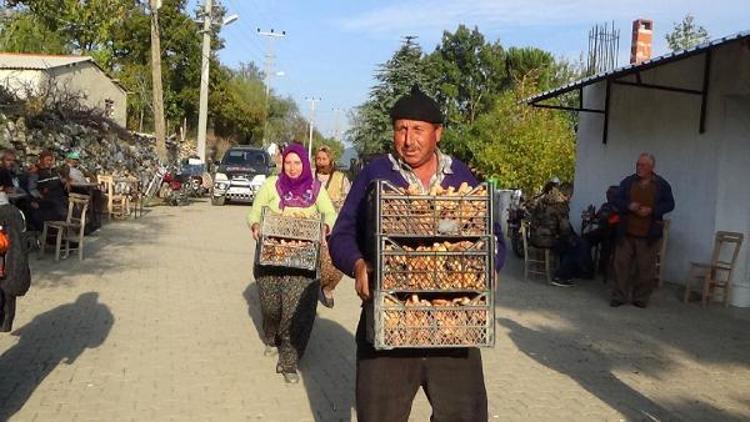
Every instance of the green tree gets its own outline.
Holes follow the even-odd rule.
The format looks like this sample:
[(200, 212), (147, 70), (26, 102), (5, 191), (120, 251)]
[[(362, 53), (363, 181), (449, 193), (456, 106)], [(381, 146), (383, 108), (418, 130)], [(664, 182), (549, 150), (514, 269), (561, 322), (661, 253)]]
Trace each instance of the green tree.
[(706, 41), (709, 39), (709, 35), (706, 29), (695, 22), (694, 18), (691, 14), (687, 14), (680, 23), (674, 23), (673, 30), (665, 36), (668, 45), (672, 51), (688, 49)]
[(461, 24), (454, 33), (444, 32), (442, 39), (436, 50), (425, 58), (425, 69), (430, 77), (437, 85), (437, 99), (446, 111), (448, 123), (472, 123), (479, 114), (487, 110), (492, 104), (493, 97), (499, 94), (507, 77), (504, 64), (504, 52), (499, 42), (491, 43), (486, 42), (484, 36), (476, 27), (472, 30)]
[(506, 66), (509, 77), (507, 83), (510, 85), (516, 82), (530, 77), (537, 81), (537, 85), (544, 89), (550, 88), (556, 84), (555, 76), (556, 72), (556, 64), (554, 56), (549, 52), (533, 47), (512, 47), (507, 51), (506, 62)]
[(27, 11), (12, 12), (0, 19), (0, 50), (7, 52), (14, 52), (18, 53), (31, 52), (36, 52), (50, 54), (67, 54), (68, 50), (65, 38), (58, 33), (47, 28), (39, 22), (35, 15)]
[(405, 37), (402, 45), (387, 62), (378, 66), (375, 77), (377, 84), (371, 88), (369, 100), (355, 109), (350, 116), (351, 128), (346, 134), (353, 142), (359, 154), (364, 155), (388, 150), (391, 142), (391, 123), (389, 115), (389, 111), (397, 99), (409, 92), (415, 83), (428, 93), (435, 93), (435, 83), (426, 71), (426, 65), (421, 47), (414, 41), (414, 37)]
[(130, 0), (6, 0), (7, 7), (24, 8), (32, 13), (35, 19), (44, 26), (45, 30), (64, 35), (69, 49), (72, 53), (96, 55), (97, 63), (107, 69), (111, 69), (112, 45), (112, 34), (117, 27), (130, 18), (133, 13), (137, 13), (139, 9), (136, 3)]
[(264, 87), (260, 81), (246, 78), (242, 74), (226, 69), (219, 69), (223, 72), (217, 72), (223, 79), (217, 80), (210, 92), (209, 103), (215, 134), (226, 138), (230, 138), (242, 144), (258, 144), (262, 136), (263, 122), (266, 113), (263, 108), (264, 100)]
[(493, 108), (487, 113), (479, 117), (475, 123), (467, 131), (469, 147), (473, 152), (473, 160), (472, 165), (488, 176), (497, 177), (501, 188), (520, 188), (526, 192), (535, 192), (552, 176), (557, 176), (562, 180), (572, 180), (573, 176), (575, 155), (575, 136), (569, 120), (564, 114), (551, 110), (529, 107), (521, 101), (539, 90), (537, 82), (532, 79), (522, 79), (516, 83), (515, 87), (499, 96)]

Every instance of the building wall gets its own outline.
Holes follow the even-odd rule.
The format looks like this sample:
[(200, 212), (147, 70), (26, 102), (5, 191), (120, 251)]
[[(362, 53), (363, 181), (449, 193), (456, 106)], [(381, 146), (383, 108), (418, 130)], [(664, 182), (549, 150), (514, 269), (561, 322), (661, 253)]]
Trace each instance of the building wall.
[[(750, 185), (748, 185), (750, 173), (750, 95), (743, 96), (727, 96), (723, 105), (726, 112), (722, 135), (718, 173), (719, 186), (718, 184), (716, 214), (717, 222), (716, 229), (744, 233), (745, 237), (744, 245), (741, 250), (734, 278), (735, 282), (735, 288), (733, 293), (734, 303), (740, 303), (750, 304), (750, 238)], [(729, 260), (728, 250), (721, 259)]]
[(126, 125), (127, 101), (126, 93), (103, 72), (91, 62), (83, 62), (75, 65), (51, 69), (48, 74), (57, 81), (59, 86), (74, 92), (82, 92), (85, 96), (84, 104), (104, 110), (106, 101), (111, 100), (113, 104), (111, 119), (123, 127)]
[[(736, 110), (737, 102), (728, 99), (750, 94), (750, 49), (739, 42), (715, 49), (713, 53), (706, 131), (699, 135), (700, 96), (619, 85), (613, 85), (611, 89), (608, 143), (602, 144), (603, 115), (582, 112), (578, 130), (575, 190), (571, 212), (574, 221), (579, 222), (581, 211), (591, 203), (598, 205), (604, 201), (604, 193), (608, 185), (617, 183), (627, 175), (634, 173), (634, 164), (640, 152), (647, 151), (656, 155), (656, 172), (671, 182), (676, 202), (675, 211), (668, 215), (672, 223), (665, 268), (665, 279), (671, 282), (684, 283), (690, 261), (705, 261), (710, 257), (715, 230), (732, 230), (748, 232), (750, 201), (747, 182), (750, 172), (750, 139), (738, 123), (739, 117), (728, 118), (729, 110), (740, 116), (745, 112)], [(643, 82), (697, 89), (702, 88), (703, 56), (696, 57), (661, 66), (642, 73)], [(584, 89), (584, 106), (594, 108), (604, 108), (605, 82)], [(734, 282), (750, 287), (746, 262), (749, 256), (745, 252), (741, 272), (737, 272)], [(749, 300), (743, 306), (750, 306)]]
[(43, 72), (35, 70), (0, 69), (0, 84), (18, 97), (21, 98), (25, 98), (29, 90), (35, 91), (39, 86), (43, 77)]

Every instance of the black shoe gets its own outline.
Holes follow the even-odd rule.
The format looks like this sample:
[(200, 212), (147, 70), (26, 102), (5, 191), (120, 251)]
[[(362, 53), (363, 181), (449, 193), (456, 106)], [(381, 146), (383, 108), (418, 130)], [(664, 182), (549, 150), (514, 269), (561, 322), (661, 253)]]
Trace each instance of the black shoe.
[(550, 283), (553, 285), (559, 287), (573, 287), (575, 284), (573, 280), (571, 279), (564, 279), (556, 278)]
[(641, 308), (643, 309), (647, 307), (647, 303), (642, 301), (633, 301), (633, 305), (639, 308)]
[(318, 290), (318, 299), (322, 305), (328, 308), (333, 308), (334, 306), (334, 300), (333, 293), (334, 292), (330, 291), (328, 296), (322, 286)]
[(610, 301), (610, 306), (613, 307), (618, 307), (624, 305), (624, 302), (623, 302), (614, 299)]

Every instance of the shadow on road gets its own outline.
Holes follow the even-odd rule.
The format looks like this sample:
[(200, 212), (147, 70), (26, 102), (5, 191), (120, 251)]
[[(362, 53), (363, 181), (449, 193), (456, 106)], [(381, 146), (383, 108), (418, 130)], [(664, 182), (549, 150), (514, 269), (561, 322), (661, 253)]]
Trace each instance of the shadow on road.
[[(355, 369), (355, 343), (353, 334), (337, 322), (317, 316), (315, 321), (311, 337), (304, 355), (300, 361), (299, 370), (315, 421), (325, 422), (334, 421), (351, 421), (354, 413)], [(258, 294), (257, 285), (253, 281), (245, 290), (243, 294), (248, 306), (248, 311), (256, 329), (258, 340), (262, 342), (263, 323)], [(275, 361), (268, 361), (268, 373), (275, 371)], [(278, 382), (283, 383), (283, 379), (279, 375)]]
[(569, 344), (564, 344), (557, 338), (560, 334), (548, 329), (535, 330), (525, 327), (509, 319), (498, 318), (498, 323), (509, 330), (509, 337), (521, 351), (531, 358), (553, 370), (569, 377), (582, 387), (625, 416), (629, 420), (670, 420), (669, 412), (620, 380), (611, 372), (615, 364), (611, 361), (617, 357), (607, 357), (593, 348), (573, 347)]
[[(132, 267), (133, 263), (132, 255), (133, 248), (141, 248), (155, 244), (159, 241), (159, 237), (165, 230), (165, 219), (171, 216), (162, 214), (142, 218), (108, 222), (105, 217), (105, 223), (100, 229), (84, 238), (84, 260), (79, 262), (77, 251), (72, 251), (70, 257), (59, 262), (54, 262), (55, 246), (47, 246), (44, 256), (40, 257), (37, 251), (33, 251), (29, 256), (32, 274), (36, 273), (43, 276), (33, 278), (33, 288), (54, 287), (72, 282), (72, 278), (81, 274), (113, 274)], [(156, 265), (156, 256), (153, 262), (137, 262), (140, 267), (150, 267)]]
[[(597, 281), (580, 281), (574, 289), (560, 289), (535, 281), (523, 281), (519, 262), (511, 262), (504, 272), (504, 282), (499, 288), (497, 306), (498, 324), (508, 330), (508, 335), (518, 349), (537, 362), (572, 379), (583, 388), (631, 420), (710, 420), (739, 420), (743, 417), (727, 408), (721, 409), (704, 400), (700, 389), (692, 394), (684, 393), (675, 400), (656, 402), (646, 395), (654, 392), (654, 387), (639, 389), (645, 385), (638, 382), (629, 384), (615, 375), (629, 373), (636, 379), (643, 377), (644, 382), (655, 382), (667, 389), (697, 380), (674, 380), (672, 370), (684, 370), (684, 365), (694, 365), (697, 370), (708, 374), (707, 365), (748, 367), (750, 356), (747, 352), (750, 342), (747, 330), (750, 314), (749, 310), (727, 309), (718, 306), (705, 310), (676, 300), (674, 293), (675, 286), (666, 285), (655, 292), (649, 307), (644, 309), (627, 306), (612, 308), (608, 306), (608, 289)], [(682, 360), (674, 359), (675, 349), (684, 354)], [(718, 381), (706, 379), (707, 386)]]
[(4, 421), (19, 411), (31, 396), (35, 390), (60, 363), (71, 365), (88, 348), (96, 348), (103, 344), (114, 322), (114, 317), (107, 306), (98, 301), (98, 293), (90, 292), (79, 296), (75, 302), (59, 306), (36, 317), (30, 322), (11, 334), (19, 337), (19, 342), (0, 356), (0, 420)]

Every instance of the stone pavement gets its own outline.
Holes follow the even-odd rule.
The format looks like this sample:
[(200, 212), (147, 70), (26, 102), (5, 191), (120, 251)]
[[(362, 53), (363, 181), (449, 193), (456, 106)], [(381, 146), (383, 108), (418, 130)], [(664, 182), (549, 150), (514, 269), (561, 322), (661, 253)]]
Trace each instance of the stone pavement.
[[(275, 359), (262, 357), (256, 289), (251, 278), (251, 240), (243, 221), (247, 206), (212, 207), (204, 202), (181, 208), (154, 208), (144, 219), (108, 224), (87, 242), (85, 262), (72, 259), (55, 264), (49, 256), (34, 264), (34, 285), (27, 296), (19, 299), (15, 335), (0, 335), (0, 420), (40, 421), (353, 421), (354, 346), (353, 335), (359, 304), (348, 279), (341, 283), (333, 311), (321, 307), (301, 371), (303, 383), (288, 387), (274, 371)], [(571, 289), (554, 288), (537, 281), (522, 282), (519, 263), (511, 258), (500, 285), (497, 312), (497, 347), (483, 351), (491, 420), (747, 420), (750, 416), (750, 311), (716, 306), (705, 310), (678, 302), (678, 291), (666, 287), (657, 293), (650, 308), (643, 310), (631, 306), (609, 309), (603, 284), (592, 280)], [(413, 421), (429, 420), (429, 407), (421, 391), (413, 407)]]

